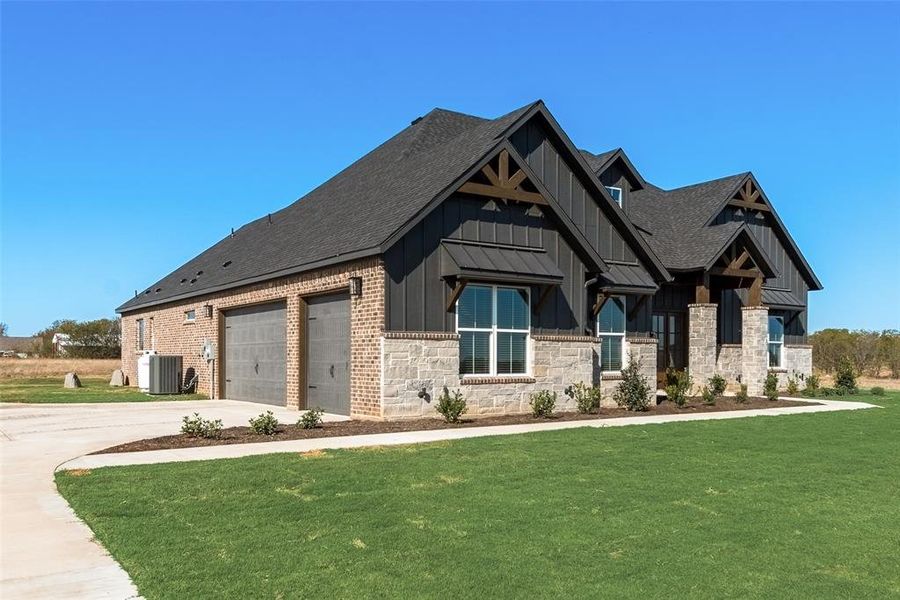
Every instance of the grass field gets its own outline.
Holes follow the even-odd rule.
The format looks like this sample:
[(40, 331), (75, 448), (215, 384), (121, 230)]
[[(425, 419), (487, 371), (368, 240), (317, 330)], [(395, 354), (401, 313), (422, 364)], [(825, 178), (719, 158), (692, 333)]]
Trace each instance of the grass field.
[(91, 403), (114, 402), (140, 402), (170, 400), (195, 400), (204, 398), (205, 396), (194, 394), (175, 395), (169, 396), (151, 395), (141, 392), (135, 387), (109, 387), (107, 378), (81, 378), (82, 387), (73, 389), (63, 388), (63, 378), (35, 378), (31, 379), (0, 379), (0, 402), (31, 403)]
[(69, 372), (75, 372), (82, 378), (104, 378), (108, 381), (113, 371), (121, 367), (121, 359), (78, 359), (56, 358), (29, 358), (25, 359), (11, 358), (0, 358), (0, 380), (13, 379), (28, 379), (52, 377), (59, 377), (61, 382), (65, 374)]
[(890, 392), (886, 397), (856, 396), (887, 408), (860, 411), (601, 429), (582, 429), (402, 447), (251, 457), (243, 459), (103, 469), (56, 475), (59, 490), (128, 572), (146, 598), (365, 598), (736, 597), (767, 598), (880, 598), (900, 596), (900, 501), (900, 393)]

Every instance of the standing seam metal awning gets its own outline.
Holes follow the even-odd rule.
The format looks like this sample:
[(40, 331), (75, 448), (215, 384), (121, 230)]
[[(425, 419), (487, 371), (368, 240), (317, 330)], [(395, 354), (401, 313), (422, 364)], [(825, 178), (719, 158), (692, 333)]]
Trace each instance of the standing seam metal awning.
[(442, 277), (470, 280), (492, 280), (531, 284), (560, 284), (564, 279), (564, 274), (543, 249), (530, 247), (501, 245), (459, 241), (455, 240), (442, 240)]
[(610, 263), (608, 272), (601, 274), (598, 283), (600, 289), (616, 292), (651, 294), (657, 290), (658, 286), (648, 272), (639, 265), (634, 265)]
[(804, 304), (790, 291), (769, 289), (763, 288), (762, 300), (764, 305), (774, 308), (799, 311), (806, 308)]

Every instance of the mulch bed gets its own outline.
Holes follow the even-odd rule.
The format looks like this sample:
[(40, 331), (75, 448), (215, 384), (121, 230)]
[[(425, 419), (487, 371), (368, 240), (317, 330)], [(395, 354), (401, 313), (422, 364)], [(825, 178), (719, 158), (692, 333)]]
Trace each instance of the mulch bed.
[(145, 439), (114, 446), (92, 454), (131, 452), (234, 444), (251, 443), (413, 431), (520, 424), (552, 421), (574, 421), (668, 414), (688, 414), (810, 405), (810, 402), (782, 400), (774, 401), (757, 397), (741, 404), (726, 396), (714, 405), (705, 405), (698, 401), (691, 401), (681, 408), (668, 401), (664, 401), (645, 412), (631, 412), (621, 408), (603, 408), (594, 413), (586, 414), (572, 412), (558, 413), (548, 419), (539, 419), (527, 414), (483, 417), (466, 419), (458, 424), (445, 423), (442, 419), (427, 418), (393, 421), (356, 420), (324, 423), (316, 429), (303, 429), (292, 424), (282, 424), (273, 436), (256, 435), (247, 427), (232, 427), (223, 429), (220, 439), (202, 439), (179, 434)]

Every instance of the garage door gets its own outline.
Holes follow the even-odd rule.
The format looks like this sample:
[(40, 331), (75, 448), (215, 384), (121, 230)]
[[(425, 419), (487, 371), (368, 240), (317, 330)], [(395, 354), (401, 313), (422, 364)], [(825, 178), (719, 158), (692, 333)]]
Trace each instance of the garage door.
[(286, 310), (284, 302), (230, 310), (225, 313), (224, 370), (226, 399), (250, 401), (282, 406), (286, 405)]
[(349, 297), (344, 295), (313, 298), (308, 301), (307, 314), (307, 407), (320, 407), (330, 413), (349, 415), (350, 410), (349, 391), (349, 374), (350, 360), (349, 336), (350, 326)]

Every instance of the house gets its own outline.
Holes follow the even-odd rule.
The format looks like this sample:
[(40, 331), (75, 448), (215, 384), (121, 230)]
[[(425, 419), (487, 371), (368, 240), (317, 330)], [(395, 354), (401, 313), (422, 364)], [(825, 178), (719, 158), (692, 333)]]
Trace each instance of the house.
[(69, 334), (61, 333), (54, 333), (51, 340), (52, 345), (54, 352), (57, 356), (62, 356), (66, 355), (68, 347), (73, 345)]
[(302, 408), (320, 406), (327, 411), (362, 418), (395, 418), (431, 415), (442, 388), (462, 389), (472, 415), (525, 412), (530, 392), (555, 389), (565, 408), (571, 401), (562, 393), (567, 385), (583, 380), (600, 386), (608, 403), (628, 356), (639, 360), (645, 378), (658, 382), (667, 367), (689, 369), (697, 383), (717, 372), (759, 394), (768, 371), (806, 375), (811, 371), (811, 350), (806, 344), (807, 294), (822, 287), (754, 176), (748, 173), (668, 191), (649, 184), (621, 149), (598, 155), (578, 150), (540, 100), (493, 120), (435, 109), (290, 206), (249, 223), (121, 305), (123, 369), (134, 382), (138, 355), (147, 350), (184, 355), (185, 365), (200, 374), (200, 387), (214, 396)]

